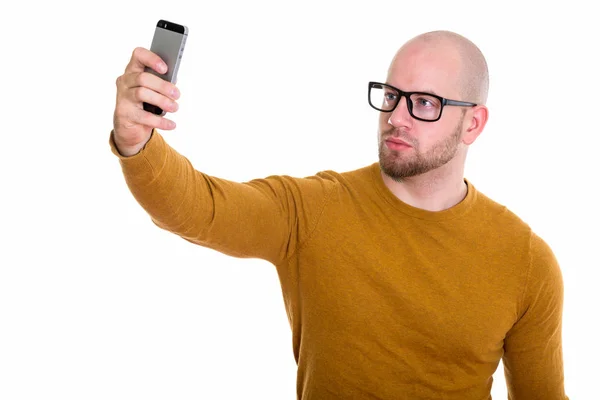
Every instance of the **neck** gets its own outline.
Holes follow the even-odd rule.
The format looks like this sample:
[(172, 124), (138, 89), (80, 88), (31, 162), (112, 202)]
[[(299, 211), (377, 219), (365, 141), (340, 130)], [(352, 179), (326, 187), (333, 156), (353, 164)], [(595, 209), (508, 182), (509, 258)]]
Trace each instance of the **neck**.
[(444, 169), (443, 167), (414, 177), (405, 178), (400, 181), (395, 180), (382, 172), (382, 177), (385, 184), (388, 188), (398, 199), (411, 206), (429, 211), (441, 211), (453, 207), (464, 199), (467, 193), (467, 186), (464, 180), (464, 168), (450, 168)]

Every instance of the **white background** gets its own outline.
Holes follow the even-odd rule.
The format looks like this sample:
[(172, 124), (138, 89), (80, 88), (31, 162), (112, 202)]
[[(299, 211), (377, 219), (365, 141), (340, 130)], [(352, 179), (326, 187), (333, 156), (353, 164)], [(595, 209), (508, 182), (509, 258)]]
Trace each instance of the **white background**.
[[(0, 163), (0, 399), (295, 399), (295, 367), (289, 328), (274, 267), (264, 261), (234, 259), (187, 242), (154, 226), (126, 188), (117, 159), (108, 148), (115, 97), (115, 79), (122, 73), (135, 46), (149, 47), (158, 18), (188, 25), (190, 32), (177, 83), (182, 93), (179, 112), (171, 116), (179, 124), (176, 131), (163, 133), (168, 142), (206, 173), (239, 181), (275, 174), (306, 176), (324, 169), (349, 170), (376, 161), (377, 113), (367, 106), (367, 81), (384, 79), (390, 59), (401, 44), (417, 34), (436, 29), (451, 29), (472, 39), (487, 56), (491, 80), (488, 125), (469, 153), (466, 176), (482, 191), (518, 214), (551, 245), (561, 265), (565, 284), (563, 343), (567, 394), (573, 399), (590, 399), (597, 395), (598, 325), (598, 176), (599, 64), (595, 57), (600, 30), (589, 1), (493, 3), (480, 1), (366, 2), (301, 1), (237, 1), (53, 2), (20, 2), (2, 15), (2, 135)], [(507, 398), (502, 363), (494, 374), (493, 399)]]

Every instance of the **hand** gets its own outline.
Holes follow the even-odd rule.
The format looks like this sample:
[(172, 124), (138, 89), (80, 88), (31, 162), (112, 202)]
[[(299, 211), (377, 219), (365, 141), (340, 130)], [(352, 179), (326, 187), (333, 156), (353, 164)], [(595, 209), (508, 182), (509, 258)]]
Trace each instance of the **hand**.
[(114, 132), (114, 141), (119, 152), (125, 156), (130, 156), (139, 152), (145, 145), (150, 138), (153, 128), (165, 130), (172, 130), (176, 127), (173, 121), (143, 110), (143, 102), (156, 105), (164, 110), (172, 113), (177, 111), (178, 105), (175, 100), (181, 95), (175, 85), (152, 74), (144, 71), (146, 66), (161, 74), (167, 73), (167, 66), (159, 56), (144, 48), (139, 47), (134, 50), (130, 61), (125, 70), (124, 74), (118, 77), (116, 81), (117, 90), (116, 103), (113, 120)]

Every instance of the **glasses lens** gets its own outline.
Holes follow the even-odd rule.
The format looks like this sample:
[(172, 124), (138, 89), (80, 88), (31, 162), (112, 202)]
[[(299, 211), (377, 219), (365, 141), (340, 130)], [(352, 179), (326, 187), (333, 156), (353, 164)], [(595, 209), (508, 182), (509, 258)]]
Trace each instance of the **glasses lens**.
[(442, 104), (439, 98), (429, 95), (422, 93), (415, 93), (410, 96), (412, 103), (412, 112), (415, 117), (425, 120), (435, 120), (439, 117), (442, 108)]
[(370, 104), (375, 108), (382, 111), (389, 111), (393, 110), (396, 105), (399, 96), (398, 92), (393, 89), (383, 85), (379, 84), (373, 84), (370, 89)]

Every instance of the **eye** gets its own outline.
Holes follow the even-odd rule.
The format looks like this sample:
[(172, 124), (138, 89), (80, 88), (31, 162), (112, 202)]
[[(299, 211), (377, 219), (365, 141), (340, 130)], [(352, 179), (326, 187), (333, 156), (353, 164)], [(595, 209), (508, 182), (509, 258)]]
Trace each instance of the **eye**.
[(433, 104), (430, 100), (426, 98), (421, 97), (417, 99), (417, 103), (419, 106), (426, 107), (432, 107), (433, 105)]
[(435, 98), (435, 97), (424, 94), (416, 94), (411, 97), (411, 99), (416, 107), (424, 109), (435, 109), (440, 108), (440, 103), (439, 99)]
[(394, 92), (388, 91), (386, 91), (384, 95), (385, 100), (389, 102), (392, 102), (396, 100), (398, 96)]

